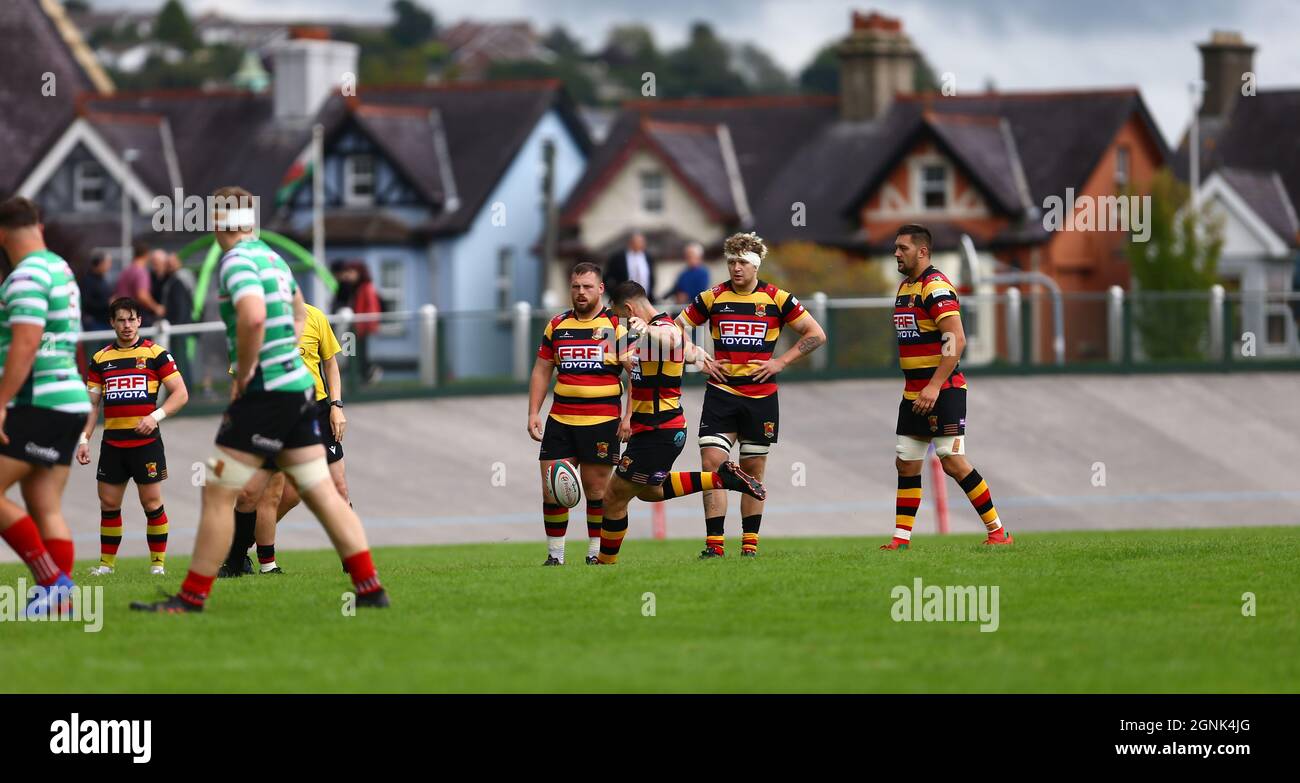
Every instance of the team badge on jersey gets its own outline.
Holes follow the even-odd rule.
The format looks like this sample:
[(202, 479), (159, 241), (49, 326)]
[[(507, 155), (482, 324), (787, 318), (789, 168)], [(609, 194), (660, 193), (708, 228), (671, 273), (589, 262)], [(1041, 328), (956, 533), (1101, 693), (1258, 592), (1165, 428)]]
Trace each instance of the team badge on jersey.
[(137, 357), (135, 365), (135, 369), (140, 370), (147, 369), (147, 363), (146, 359), (142, 357)]
[(622, 471), (627, 471), (632, 463), (632, 458), (624, 456), (620, 459), (619, 468)]
[(775, 422), (771, 421), (764, 421), (764, 435), (768, 438), (775, 438)]
[(600, 441), (596, 443), (596, 454), (598, 458), (603, 459), (608, 456), (608, 449), (609, 443), (605, 441)]

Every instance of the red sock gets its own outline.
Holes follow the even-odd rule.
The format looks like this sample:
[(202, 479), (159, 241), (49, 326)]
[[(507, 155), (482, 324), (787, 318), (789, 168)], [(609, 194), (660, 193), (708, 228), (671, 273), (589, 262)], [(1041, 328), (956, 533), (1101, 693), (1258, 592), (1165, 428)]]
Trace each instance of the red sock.
[(382, 589), (369, 549), (348, 557), (344, 560), (344, 564), (351, 578), (357, 593), (363, 595)]
[(205, 576), (189, 570), (183, 583), (178, 597), (191, 604), (201, 607), (210, 593), (215, 576)]
[(25, 515), (0, 533), (4, 540), (19, 556), (28, 567), (39, 584), (43, 586), (51, 585), (58, 579), (60, 572), (58, 566), (46, 548), (38, 530), (30, 515)]
[(75, 553), (73, 541), (66, 539), (47, 539), (43, 543), (59, 570), (70, 575), (74, 567)]

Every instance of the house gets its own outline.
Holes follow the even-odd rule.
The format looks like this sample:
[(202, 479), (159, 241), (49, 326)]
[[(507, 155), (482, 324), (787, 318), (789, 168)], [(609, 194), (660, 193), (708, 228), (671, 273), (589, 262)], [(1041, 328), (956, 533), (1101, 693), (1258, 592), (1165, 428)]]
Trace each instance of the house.
[[(1223, 248), (1218, 270), (1224, 288), (1241, 295), (1241, 330), (1256, 335), (1259, 355), (1300, 355), (1296, 332), (1296, 313), (1300, 313), (1300, 303), (1286, 301), (1300, 286), (1300, 231), (1295, 206), (1300, 203), (1300, 145), (1296, 142), (1300, 119), (1300, 88), (1268, 89), (1245, 94), (1243, 76), (1254, 73), (1253, 58), (1255, 49), (1236, 31), (1214, 31), (1208, 41), (1199, 44), (1205, 93), (1198, 111), (1199, 162), (1199, 199), (1204, 208), (1223, 222)], [(1179, 146), (1176, 171), (1190, 182), (1190, 128)]]
[[(544, 161), (550, 158), (556, 198), (564, 198), (581, 173), (590, 144), (576, 111), (557, 81), (509, 82), (467, 85), (360, 88), (355, 95), (342, 95), (336, 78), (356, 71), (356, 45), (324, 39), (313, 29), (272, 49), (273, 83), (269, 92), (179, 90), (116, 94), (83, 99), (78, 114), (18, 189), (41, 203), (54, 227), (81, 238), (83, 252), (116, 242), (121, 233), (122, 198), (127, 199), (132, 235), (166, 247), (179, 248), (203, 234), (159, 223), (160, 203), (181, 203), (177, 196), (205, 197), (221, 185), (241, 184), (261, 200), (262, 226), (311, 247), (313, 203), (309, 178), (293, 178), (311, 158), (313, 126), (322, 127), (325, 261), (359, 261), (368, 266), (387, 311), (409, 313), (430, 302), (443, 313), (444, 378), (509, 373), (510, 321), (499, 316), (519, 300), (540, 304), (542, 266), (534, 254), (545, 228), (541, 199)], [(371, 358), (399, 371), (416, 368), (417, 332), (411, 319), (386, 327), (371, 343)], [(301, 282), (311, 301), (328, 306), (324, 285), (304, 271)]]
[(557, 55), (543, 44), (527, 20), (489, 22), (465, 20), (443, 30), (438, 39), (448, 48), (449, 69), (455, 73), (457, 79), (475, 81), (486, 78), (493, 64), (501, 62), (515, 62), (524, 61), (546, 63), (554, 61)]
[[(671, 258), (682, 239), (700, 239), (716, 258), (718, 239), (735, 229), (751, 228), (774, 244), (808, 242), (839, 248), (862, 260), (887, 264), (897, 226), (921, 221), (934, 231), (936, 264), (957, 275), (960, 236), (972, 236), (985, 269), (1042, 273), (1054, 279), (1063, 292), (1101, 295), (1110, 285), (1129, 285), (1124, 230), (1064, 231), (1044, 219), (1053, 199), (1096, 202), (1142, 186), (1170, 155), (1137, 89), (912, 95), (917, 54), (898, 19), (854, 13), (851, 32), (840, 45), (841, 94), (826, 98), (764, 98), (638, 102), (627, 105), (563, 211), (566, 250), (599, 257), (634, 228), (660, 235), (661, 255)], [(1106, 350), (1103, 311), (1091, 302), (1075, 302), (1065, 312), (1070, 359), (1100, 358)], [(1035, 297), (1032, 350), (1040, 360), (1051, 354), (1051, 321), (1045, 297)], [(740, 192), (750, 207), (748, 216), (733, 208)], [(734, 149), (734, 168), (722, 142), (706, 141), (710, 134)]]

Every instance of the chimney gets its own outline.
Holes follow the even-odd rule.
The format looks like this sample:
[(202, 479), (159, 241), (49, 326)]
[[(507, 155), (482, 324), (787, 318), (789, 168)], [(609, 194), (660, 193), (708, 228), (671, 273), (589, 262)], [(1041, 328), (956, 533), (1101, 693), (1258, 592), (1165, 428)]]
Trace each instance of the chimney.
[(872, 120), (882, 116), (896, 95), (912, 93), (917, 56), (909, 38), (903, 33), (901, 20), (884, 16), (873, 11), (869, 14), (853, 13), (851, 34), (837, 47), (840, 66), (840, 104), (841, 118), (850, 121)]
[(355, 86), (359, 49), (354, 43), (329, 40), (328, 29), (314, 27), (292, 28), (289, 39), (272, 48), (274, 113), (277, 121), (288, 122), (305, 122), (315, 117), (322, 104), (346, 78)]
[(1253, 55), (1255, 47), (1244, 42), (1241, 33), (1234, 31), (1213, 31), (1210, 41), (1198, 44), (1202, 58), (1202, 78), (1205, 84), (1205, 90), (1199, 113), (1200, 118), (1225, 118), (1230, 114), (1241, 91), (1244, 74), (1253, 70)]

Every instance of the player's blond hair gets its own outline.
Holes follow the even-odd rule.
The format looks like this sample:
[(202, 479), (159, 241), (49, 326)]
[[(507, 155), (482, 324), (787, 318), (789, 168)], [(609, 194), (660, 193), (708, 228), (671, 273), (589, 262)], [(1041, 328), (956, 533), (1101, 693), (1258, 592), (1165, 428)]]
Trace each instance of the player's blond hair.
[(745, 252), (754, 252), (762, 261), (767, 253), (767, 248), (763, 240), (754, 232), (736, 233), (726, 239), (723, 246), (724, 254), (727, 258), (736, 257), (742, 257)]

